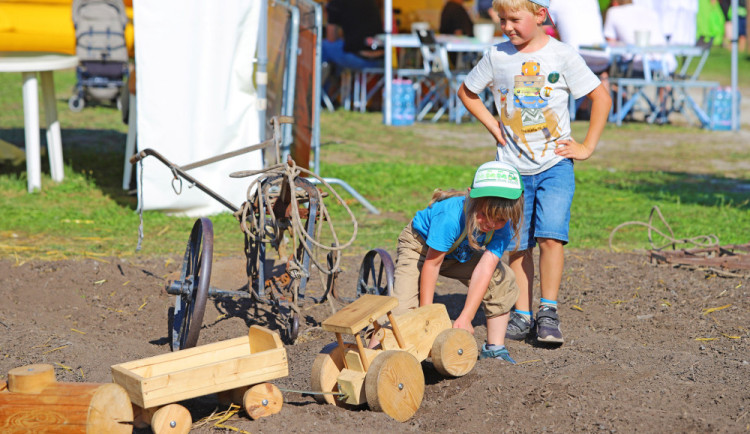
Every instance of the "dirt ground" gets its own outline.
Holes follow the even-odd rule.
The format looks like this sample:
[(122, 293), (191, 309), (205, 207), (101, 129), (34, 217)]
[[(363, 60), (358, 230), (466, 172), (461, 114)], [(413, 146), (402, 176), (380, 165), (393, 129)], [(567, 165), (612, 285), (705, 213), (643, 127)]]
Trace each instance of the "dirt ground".
[[(273, 381), (283, 392), (285, 403), (280, 413), (254, 422), (241, 411), (223, 424), (249, 432), (487, 432), (569, 432), (573, 431), (644, 432), (744, 432), (750, 430), (750, 296), (750, 279), (720, 277), (700, 271), (650, 265), (647, 254), (568, 250), (560, 297), (562, 328), (567, 342), (561, 347), (543, 347), (532, 341), (507, 343), (518, 365), (492, 360), (482, 360), (463, 378), (446, 378), (437, 373), (429, 359), (422, 364), (427, 384), (423, 401), (415, 416), (401, 424), (382, 413), (366, 410), (348, 410), (318, 403), (300, 391), (310, 390), (310, 372), (315, 355), (335, 337), (318, 326), (332, 313), (329, 305), (305, 301), (299, 339), (287, 347), (290, 375)], [(177, 271), (182, 261), (177, 256), (155, 260), (126, 260), (120, 259), (17, 263), (11, 260), (0, 260), (2, 278), (0, 312), (0, 381), (10, 369), (33, 363), (53, 363), (59, 381), (111, 382), (110, 365), (169, 352), (166, 314), (174, 299), (162, 289), (168, 274)], [(280, 316), (238, 300), (209, 298), (198, 345), (246, 335), (249, 325), (260, 324), (278, 330)], [(219, 405), (214, 395), (183, 402), (191, 411), (196, 433), (226, 432), (201, 419), (228, 408)], [(214, 263), (212, 285), (232, 290), (241, 286), (244, 274), (238, 258), (217, 258)], [(461, 285), (442, 279), (435, 302), (446, 304), (453, 320), (461, 307), (465, 291)], [(360, 257), (346, 256), (338, 287), (354, 290)], [(474, 320), (476, 344), (481, 345), (486, 335), (482, 313)], [(319, 280), (312, 279), (306, 295), (321, 296)]]

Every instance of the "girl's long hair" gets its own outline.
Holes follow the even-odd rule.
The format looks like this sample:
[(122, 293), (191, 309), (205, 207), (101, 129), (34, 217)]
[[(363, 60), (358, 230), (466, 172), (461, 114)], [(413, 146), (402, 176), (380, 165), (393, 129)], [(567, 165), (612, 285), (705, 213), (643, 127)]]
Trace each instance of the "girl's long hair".
[(489, 220), (494, 221), (505, 220), (510, 222), (516, 249), (520, 243), (520, 230), (522, 227), (524, 212), (524, 196), (522, 195), (517, 199), (509, 199), (498, 197), (487, 197), (473, 198), (469, 197), (468, 191), (450, 190), (435, 189), (429, 206), (435, 203), (452, 197), (461, 196), (465, 196), (466, 227), (467, 239), (471, 248), (477, 250), (481, 249), (476, 239), (475, 233), (479, 230), (476, 215), (480, 212), (484, 214)]

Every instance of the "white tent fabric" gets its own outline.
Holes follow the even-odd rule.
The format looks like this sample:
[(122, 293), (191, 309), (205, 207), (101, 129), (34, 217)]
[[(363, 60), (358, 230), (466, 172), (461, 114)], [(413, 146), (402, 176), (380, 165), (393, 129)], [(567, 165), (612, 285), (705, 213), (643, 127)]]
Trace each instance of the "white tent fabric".
[[(252, 0), (223, 0), (219, 2), (194, 0), (134, 0), (136, 78), (138, 149), (152, 148), (177, 165), (184, 165), (262, 142), (255, 88), (253, 84), (253, 61), (257, 47), (260, 2)], [(149, 157), (143, 160), (141, 183), (141, 166), (138, 167), (139, 191), (142, 195), (142, 209), (159, 210), (192, 216), (207, 215), (229, 210), (213, 198), (183, 181), (181, 194), (177, 195), (172, 187), (173, 176), (170, 170), (155, 158)], [(257, 151), (188, 171), (196, 180), (238, 206), (245, 201), (250, 178), (233, 179), (227, 176), (234, 171), (259, 169), (263, 167), (261, 152)]]

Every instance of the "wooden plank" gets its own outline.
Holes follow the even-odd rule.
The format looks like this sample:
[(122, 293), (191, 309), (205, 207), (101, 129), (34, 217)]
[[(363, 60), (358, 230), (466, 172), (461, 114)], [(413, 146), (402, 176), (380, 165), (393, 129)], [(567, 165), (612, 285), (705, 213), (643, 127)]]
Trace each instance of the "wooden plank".
[(246, 336), (225, 340), (218, 342), (178, 351), (122, 363), (117, 365), (129, 370), (133, 370), (151, 363), (162, 363), (170, 361), (180, 361), (184, 359), (189, 359), (193, 356), (201, 353), (218, 351), (225, 348), (247, 345), (248, 339)]
[(348, 369), (342, 370), (337, 379), (338, 388), (340, 392), (346, 394), (346, 398), (345, 403), (353, 405), (359, 405), (367, 403), (364, 385), (366, 374), (365, 372), (359, 372)]
[(330, 317), (322, 323), (322, 328), (327, 331), (352, 335), (363, 329), (394, 308), (398, 305), (398, 300), (394, 297), (365, 294)]
[(222, 361), (250, 355), (250, 347), (247, 337), (240, 337), (206, 345), (150, 357), (118, 365), (144, 378), (151, 378), (177, 371), (191, 369)]
[(250, 327), (248, 335), (250, 343), (250, 353), (253, 354), (268, 350), (274, 349), (283, 348), (283, 344), (278, 334), (264, 327), (254, 325)]
[(245, 357), (220, 362), (143, 380), (141, 385), (143, 400), (143, 407), (147, 408), (226, 390), (280, 378), (288, 375), (288, 365), (285, 348), (280, 348)]
[(144, 409), (142, 383), (143, 377), (133, 373), (122, 367), (117, 365), (111, 367), (113, 382), (124, 388), (128, 394), (132, 403)]
[[(395, 315), (395, 320), (399, 327), (407, 347), (413, 345), (414, 349), (413, 353), (418, 360), (423, 361), (428, 357), (434, 341), (438, 334), (444, 330), (453, 327), (448, 315), (447, 310), (444, 305), (436, 303), (411, 310), (401, 315)], [(382, 327), (386, 331), (383, 343), (383, 348), (394, 349), (400, 348), (389, 324), (387, 324)]]
[(367, 359), (363, 362), (360, 352), (356, 349), (348, 349), (344, 355), (345, 365), (348, 369), (361, 372), (367, 372), (369, 366), (372, 361), (381, 351), (367, 348), (363, 348), (364, 357)]

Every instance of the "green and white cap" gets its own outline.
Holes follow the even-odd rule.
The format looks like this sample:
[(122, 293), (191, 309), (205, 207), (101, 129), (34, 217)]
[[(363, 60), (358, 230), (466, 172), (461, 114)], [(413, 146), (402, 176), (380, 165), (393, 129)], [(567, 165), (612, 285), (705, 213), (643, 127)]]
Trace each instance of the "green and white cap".
[(523, 192), (523, 185), (520, 174), (514, 166), (500, 161), (492, 161), (483, 164), (477, 169), (470, 193), (470, 198), (487, 197), (500, 197), (510, 199), (516, 199), (520, 197)]

